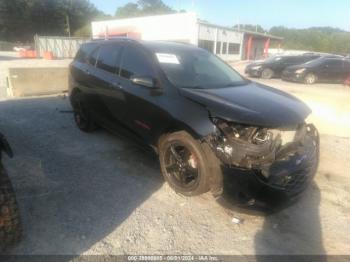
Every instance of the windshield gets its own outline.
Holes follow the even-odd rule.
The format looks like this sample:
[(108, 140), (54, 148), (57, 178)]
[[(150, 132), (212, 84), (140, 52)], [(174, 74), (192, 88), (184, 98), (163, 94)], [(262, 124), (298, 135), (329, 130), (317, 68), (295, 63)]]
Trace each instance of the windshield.
[(198, 49), (182, 49), (180, 50), (176, 50), (170, 53), (161, 52), (161, 53), (156, 52), (156, 56), (160, 65), (170, 82), (176, 86), (184, 88), (199, 88), (204, 89), (219, 88), (239, 85), (243, 85), (248, 82), (228, 65), (215, 56), (204, 50)]

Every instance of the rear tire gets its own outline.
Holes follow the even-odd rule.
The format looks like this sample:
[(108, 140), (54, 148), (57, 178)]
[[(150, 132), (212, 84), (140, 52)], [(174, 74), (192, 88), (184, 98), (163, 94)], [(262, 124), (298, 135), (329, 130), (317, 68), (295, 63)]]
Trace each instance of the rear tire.
[[(158, 148), (161, 171), (165, 179), (171, 188), (175, 190), (176, 192), (186, 196), (193, 196), (202, 194), (207, 192), (211, 189), (216, 196), (222, 192), (222, 173), (219, 161), (206, 143), (202, 143), (194, 139), (191, 135), (184, 131), (181, 131), (162, 136), (159, 141)], [(181, 156), (182, 161), (178, 161), (178, 156)]]
[(82, 94), (78, 91), (76, 91), (72, 96), (71, 100), (73, 109), (74, 111), (74, 119), (76, 124), (81, 131), (89, 133), (94, 131), (98, 128), (94, 121), (84, 99)]
[(274, 75), (274, 74), (273, 70), (269, 68), (265, 68), (262, 72), (261, 74), (261, 78), (266, 79), (271, 79)]
[(4, 251), (15, 244), (21, 239), (22, 231), (18, 206), (13, 188), (9, 178), (4, 168), (0, 165), (0, 251)]
[(317, 76), (313, 73), (309, 73), (305, 76), (304, 80), (305, 84), (311, 85), (316, 83), (317, 81)]

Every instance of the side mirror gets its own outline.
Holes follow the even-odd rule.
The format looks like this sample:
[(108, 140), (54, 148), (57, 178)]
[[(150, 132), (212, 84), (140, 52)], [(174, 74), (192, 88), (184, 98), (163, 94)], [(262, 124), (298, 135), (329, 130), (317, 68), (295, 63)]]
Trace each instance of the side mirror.
[(149, 88), (156, 88), (155, 82), (153, 78), (149, 77), (140, 77), (136, 76), (131, 78), (130, 81), (134, 84), (142, 86)]

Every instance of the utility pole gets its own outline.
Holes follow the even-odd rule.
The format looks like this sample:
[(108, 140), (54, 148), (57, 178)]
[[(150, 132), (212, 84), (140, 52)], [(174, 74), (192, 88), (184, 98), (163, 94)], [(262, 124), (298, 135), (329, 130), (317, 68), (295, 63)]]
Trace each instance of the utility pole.
[(71, 31), (70, 20), (69, 13), (72, 8), (72, 0), (69, 1), (69, 6), (67, 10), (66, 11), (66, 17), (67, 31), (70, 38), (71, 36)]
[(69, 14), (66, 14), (66, 19), (67, 29), (69, 37), (71, 37), (71, 33), (70, 22)]

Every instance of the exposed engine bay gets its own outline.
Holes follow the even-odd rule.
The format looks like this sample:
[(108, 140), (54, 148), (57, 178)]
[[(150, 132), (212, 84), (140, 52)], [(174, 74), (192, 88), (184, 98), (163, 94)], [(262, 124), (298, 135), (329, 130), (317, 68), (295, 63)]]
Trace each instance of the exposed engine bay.
[(317, 130), (314, 126), (303, 123), (293, 127), (277, 129), (273, 129), (249, 126), (232, 123), (219, 119), (212, 119), (217, 128), (215, 133), (205, 139), (220, 160), (226, 165), (238, 168), (254, 170), (259, 179), (271, 186), (275, 186), (282, 189), (286, 189), (290, 186), (300, 185), (317, 169), (319, 146), (319, 139)]

